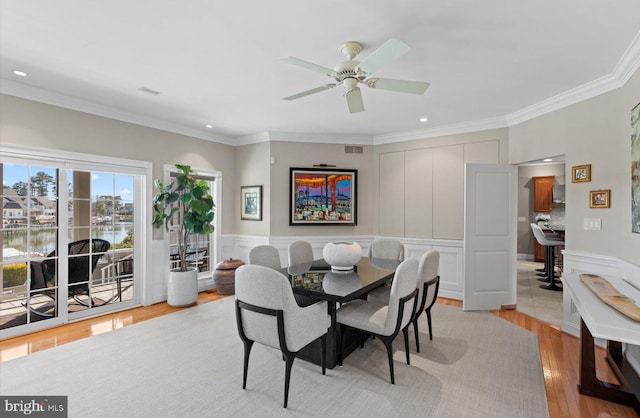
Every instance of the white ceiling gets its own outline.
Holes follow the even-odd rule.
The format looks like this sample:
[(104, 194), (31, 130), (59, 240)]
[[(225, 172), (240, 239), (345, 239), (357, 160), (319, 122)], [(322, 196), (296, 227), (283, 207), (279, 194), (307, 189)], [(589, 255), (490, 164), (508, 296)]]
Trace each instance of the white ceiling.
[[(310, 137), (365, 143), (381, 138), (460, 129), (507, 126), (509, 118), (561, 93), (600, 86), (619, 79), (621, 73), (638, 67), (640, 44), (640, 0), (546, 0), (532, 1), (497, 0), (473, 1), (399, 0), (306, 1), (294, 0), (257, 1), (165, 0), (1, 0), (0, 9), (0, 91), (115, 118), (233, 144), (273, 137), (292, 139)], [(281, 98), (331, 82), (327, 76), (282, 62), (279, 58), (292, 56), (331, 68), (344, 59), (337, 48), (345, 41), (357, 41), (365, 45), (360, 60), (389, 38), (400, 39), (413, 49), (374, 75), (381, 77), (426, 81), (432, 84), (423, 97), (362, 87), (366, 112), (350, 115), (339, 87), (291, 102)], [(162, 93), (156, 97), (137, 91), (142, 86)], [(18, 68), (30, 74), (22, 78), (11, 73)], [(430, 119), (426, 124), (418, 121), (423, 115)]]

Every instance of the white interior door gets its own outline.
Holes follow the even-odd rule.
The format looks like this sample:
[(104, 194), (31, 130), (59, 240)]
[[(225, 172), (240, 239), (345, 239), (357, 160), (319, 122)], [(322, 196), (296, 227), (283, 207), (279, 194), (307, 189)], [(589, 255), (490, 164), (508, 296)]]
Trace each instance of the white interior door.
[(463, 303), (463, 310), (478, 310), (499, 309), (504, 305), (516, 304), (516, 290), (517, 276), (516, 261), (517, 217), (517, 167), (509, 165), (483, 164), (472, 164), (465, 164), (464, 245), (465, 273)]

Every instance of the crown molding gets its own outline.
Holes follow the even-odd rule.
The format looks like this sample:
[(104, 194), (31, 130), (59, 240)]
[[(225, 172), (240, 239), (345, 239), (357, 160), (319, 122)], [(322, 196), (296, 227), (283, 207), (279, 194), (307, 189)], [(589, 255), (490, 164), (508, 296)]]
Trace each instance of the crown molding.
[(503, 117), (492, 118), (472, 121), (456, 124), (448, 125), (421, 130), (408, 131), (390, 134), (375, 136), (373, 141), (374, 145), (380, 145), (407, 141), (414, 140), (431, 138), (452, 135), (496, 129), (508, 127), (506, 119)]
[(613, 74), (615, 74), (621, 86), (625, 84), (636, 72), (640, 67), (640, 30), (619, 61), (614, 69)]
[(270, 142), (269, 133), (265, 131), (266, 132), (261, 132), (249, 135), (238, 137), (235, 138), (235, 145), (239, 146), (246, 145), (254, 144), (264, 142)]
[(150, 117), (95, 103), (87, 100), (53, 91), (31, 86), (0, 77), (0, 93), (73, 110), (98, 116), (179, 134), (228, 145), (235, 145), (234, 141), (228, 138), (209, 134), (193, 128)]
[(339, 144), (362, 145), (373, 145), (373, 137), (366, 135), (327, 135), (308, 133), (284, 132), (272, 131), (268, 131), (269, 140), (273, 141), (294, 142), (320, 143)]
[(640, 32), (638, 32), (625, 52), (614, 68), (612, 73), (532, 105), (505, 116), (509, 127), (561, 109), (619, 88), (623, 86), (640, 67)]

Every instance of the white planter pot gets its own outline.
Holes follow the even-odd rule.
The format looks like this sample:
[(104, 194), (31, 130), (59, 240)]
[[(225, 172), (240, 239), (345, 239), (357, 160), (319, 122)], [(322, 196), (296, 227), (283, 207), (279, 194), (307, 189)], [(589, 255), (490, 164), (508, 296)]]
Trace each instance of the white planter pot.
[(333, 271), (351, 271), (355, 265), (359, 262), (362, 257), (362, 252), (361, 248), (357, 242), (339, 242), (335, 243), (327, 243), (323, 249), (323, 259), (331, 266)]
[(198, 297), (198, 292), (197, 269), (193, 268), (181, 273), (179, 270), (170, 270), (167, 288), (167, 302), (170, 306), (177, 307), (183, 307), (196, 304)]

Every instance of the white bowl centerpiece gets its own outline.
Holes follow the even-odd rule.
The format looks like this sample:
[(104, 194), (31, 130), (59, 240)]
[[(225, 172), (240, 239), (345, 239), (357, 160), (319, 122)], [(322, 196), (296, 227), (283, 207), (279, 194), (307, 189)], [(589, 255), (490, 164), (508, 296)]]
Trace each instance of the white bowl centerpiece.
[(323, 249), (323, 259), (332, 267), (332, 271), (339, 272), (348, 272), (353, 271), (355, 265), (359, 262), (362, 257), (362, 252), (361, 248), (357, 242), (337, 242), (333, 243), (327, 243)]

